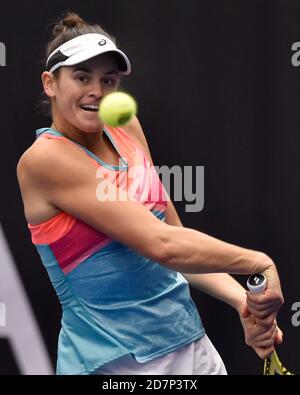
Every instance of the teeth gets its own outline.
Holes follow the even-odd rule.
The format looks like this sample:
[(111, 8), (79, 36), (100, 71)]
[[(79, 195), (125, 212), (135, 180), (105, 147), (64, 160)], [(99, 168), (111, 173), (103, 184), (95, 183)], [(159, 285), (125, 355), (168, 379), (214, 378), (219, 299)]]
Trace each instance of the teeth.
[(81, 105), (83, 106), (79, 106), (82, 108), (89, 111), (98, 111), (98, 106), (94, 105)]

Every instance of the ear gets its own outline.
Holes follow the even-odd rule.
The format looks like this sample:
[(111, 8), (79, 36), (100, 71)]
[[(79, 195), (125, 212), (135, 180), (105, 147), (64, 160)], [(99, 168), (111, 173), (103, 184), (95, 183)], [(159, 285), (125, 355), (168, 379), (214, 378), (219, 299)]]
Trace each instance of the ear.
[(41, 76), (42, 81), (44, 90), (47, 96), (50, 97), (50, 98), (55, 96), (56, 86), (56, 80), (52, 73), (47, 72), (49, 71), (44, 71)]

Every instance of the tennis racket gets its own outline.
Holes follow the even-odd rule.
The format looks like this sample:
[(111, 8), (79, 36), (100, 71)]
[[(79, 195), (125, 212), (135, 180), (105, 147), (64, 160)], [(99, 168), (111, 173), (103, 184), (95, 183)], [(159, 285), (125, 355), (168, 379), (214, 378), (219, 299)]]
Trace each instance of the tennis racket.
[[(275, 350), (269, 357), (265, 358), (264, 362), (264, 366), (263, 373), (265, 375), (295, 375), (288, 371), (283, 365), (279, 359), (279, 358)], [(266, 277), (262, 274), (254, 274), (249, 277), (247, 282), (247, 286), (250, 292), (257, 294), (263, 293), (265, 289), (267, 284)]]

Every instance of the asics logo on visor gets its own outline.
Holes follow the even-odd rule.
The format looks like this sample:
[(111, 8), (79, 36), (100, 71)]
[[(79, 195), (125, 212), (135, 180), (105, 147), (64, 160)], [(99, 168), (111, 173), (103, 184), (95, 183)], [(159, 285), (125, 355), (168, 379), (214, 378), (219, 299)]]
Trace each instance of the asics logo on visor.
[(97, 45), (104, 46), (106, 44), (106, 40), (104, 39), (103, 39), (97, 43), (99, 44)]

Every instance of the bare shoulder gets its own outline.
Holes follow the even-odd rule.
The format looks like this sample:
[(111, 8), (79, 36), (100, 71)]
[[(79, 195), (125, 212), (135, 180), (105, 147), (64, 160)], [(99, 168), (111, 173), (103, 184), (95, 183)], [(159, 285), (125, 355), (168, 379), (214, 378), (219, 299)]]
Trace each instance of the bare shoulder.
[(19, 181), (22, 181), (22, 177), (30, 176), (32, 182), (46, 175), (55, 174), (59, 168), (62, 170), (68, 166), (68, 163), (71, 167), (73, 161), (86, 156), (78, 149), (75, 145), (60, 139), (53, 139), (39, 138), (23, 153), (18, 162), (17, 167), (17, 174)]
[(42, 153), (39, 149), (38, 146), (43, 146), (43, 144), (38, 144), (36, 140), (21, 156), (18, 161), (16, 170), (19, 183), (24, 183), (27, 174), (30, 175), (31, 170), (35, 168), (35, 170), (39, 169), (39, 166), (35, 167), (39, 162), (39, 157), (42, 157)]
[(40, 138), (35, 141), (22, 155), (17, 165), (17, 176), (24, 205), (25, 216), (28, 222), (32, 224), (44, 222), (60, 212), (61, 210), (60, 206), (55, 203), (55, 199), (51, 199), (53, 192), (57, 190), (64, 191), (70, 183), (76, 184), (77, 180), (83, 172), (83, 168), (91, 169), (88, 174), (93, 174), (94, 168), (83, 151), (74, 144), (64, 140)]
[(43, 138), (37, 140), (23, 153), (18, 162), (16, 171), (19, 185), (24, 207), (24, 213), (28, 222), (32, 224), (43, 222), (57, 214), (59, 210), (51, 205), (47, 200), (46, 196), (43, 190), (48, 177), (45, 177), (47, 167), (48, 169), (54, 168), (54, 160), (60, 157), (55, 148), (60, 145), (58, 144), (52, 143)]

